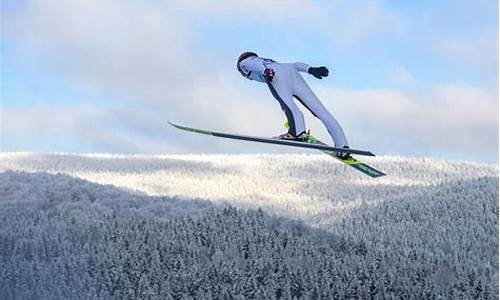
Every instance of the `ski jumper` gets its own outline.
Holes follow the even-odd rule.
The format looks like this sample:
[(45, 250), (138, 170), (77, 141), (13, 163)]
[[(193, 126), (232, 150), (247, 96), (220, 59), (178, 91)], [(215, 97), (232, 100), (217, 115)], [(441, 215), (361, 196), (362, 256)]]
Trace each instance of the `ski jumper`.
[[(300, 74), (298, 72), (308, 72), (310, 66), (304, 63), (279, 63), (272, 60), (255, 56), (241, 60), (239, 66), (249, 79), (267, 83), (270, 90), (273, 95), (278, 101), (286, 116), (289, 126), (289, 133), (294, 136), (298, 136), (302, 133), (306, 131), (304, 117), (298, 106), (294, 101), (294, 97), (300, 102), (316, 117), (322, 122), (327, 129), (336, 147), (341, 147), (348, 146), (348, 142), (340, 125), (334, 117), (329, 112), (317, 97)], [(265, 68), (270, 68), (275, 71), (275, 75), (270, 83), (264, 74)]]

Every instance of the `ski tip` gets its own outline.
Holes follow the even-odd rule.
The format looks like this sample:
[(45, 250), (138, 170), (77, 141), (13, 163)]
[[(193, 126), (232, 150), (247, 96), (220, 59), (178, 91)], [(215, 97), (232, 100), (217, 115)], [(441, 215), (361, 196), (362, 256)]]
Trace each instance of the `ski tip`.
[(179, 128), (179, 125), (176, 124), (169, 121), (167, 121), (167, 123), (177, 128)]
[(168, 123), (169, 124), (176, 128), (176, 129), (185, 130), (187, 129), (184, 127), (184, 126), (173, 123), (174, 122), (167, 121)]

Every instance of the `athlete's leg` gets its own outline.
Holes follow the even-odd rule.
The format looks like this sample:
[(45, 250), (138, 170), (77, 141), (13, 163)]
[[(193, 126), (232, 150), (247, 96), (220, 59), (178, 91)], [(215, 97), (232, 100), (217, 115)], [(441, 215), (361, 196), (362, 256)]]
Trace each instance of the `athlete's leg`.
[(297, 136), (304, 132), (305, 132), (305, 124), (304, 117), (302, 113), (297, 105), (294, 101), (293, 96), (293, 82), (286, 80), (292, 77), (290, 76), (282, 76), (279, 78), (274, 77), (272, 83), (268, 83), (269, 88), (274, 97), (278, 100), (282, 109), (285, 113), (289, 126), (289, 133), (294, 136)]
[(302, 77), (297, 72), (296, 77), (294, 95), (313, 115), (320, 119), (327, 129), (336, 147), (348, 146), (348, 143), (344, 133), (338, 121), (334, 118), (317, 97)]

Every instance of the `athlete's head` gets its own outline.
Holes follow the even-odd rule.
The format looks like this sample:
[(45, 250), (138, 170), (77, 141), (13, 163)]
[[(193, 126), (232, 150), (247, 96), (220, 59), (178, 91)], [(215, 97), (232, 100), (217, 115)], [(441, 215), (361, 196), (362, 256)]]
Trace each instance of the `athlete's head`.
[(247, 51), (248, 52), (243, 52), (238, 58), (237, 64), (237, 68), (241, 75), (247, 78), (250, 76), (250, 72), (241, 68), (240, 63), (241, 62), (246, 59), (253, 57), (258, 57), (258, 55), (256, 53)]

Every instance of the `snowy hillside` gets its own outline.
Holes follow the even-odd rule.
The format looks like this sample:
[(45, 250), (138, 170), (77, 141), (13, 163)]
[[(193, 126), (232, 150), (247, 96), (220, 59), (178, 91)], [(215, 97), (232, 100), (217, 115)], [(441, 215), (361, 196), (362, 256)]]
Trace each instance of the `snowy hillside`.
[(492, 165), (389, 157), (366, 159), (370, 163), (390, 175), (373, 180), (324, 155), (219, 155), (135, 156), (2, 153), (0, 160), (0, 271), (0, 299), (206, 299), (217, 298), (250, 299), (303, 299), (386, 299), (392, 296), (410, 299), (440, 298), (447, 299), (496, 299), (498, 275), (498, 168)]

